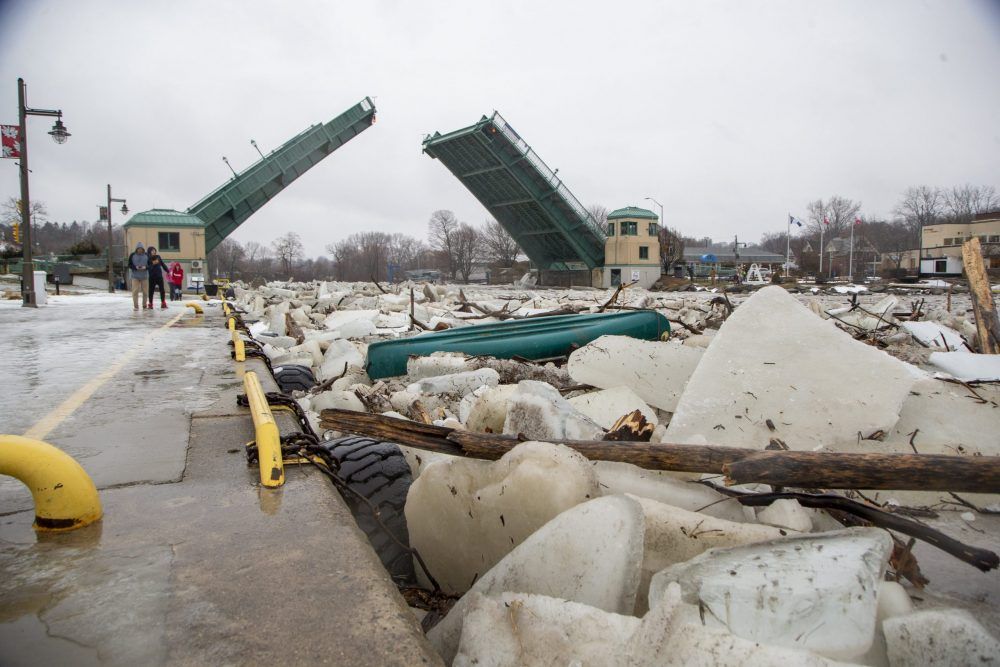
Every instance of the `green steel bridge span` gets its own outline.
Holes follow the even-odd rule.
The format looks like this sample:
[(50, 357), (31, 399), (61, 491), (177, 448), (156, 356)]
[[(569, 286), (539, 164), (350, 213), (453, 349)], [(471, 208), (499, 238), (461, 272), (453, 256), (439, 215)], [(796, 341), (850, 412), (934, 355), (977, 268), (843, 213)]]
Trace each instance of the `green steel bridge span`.
[(367, 97), (360, 102), (328, 122), (311, 126), (247, 168), (189, 208), (187, 213), (205, 221), (205, 236), (206, 252), (210, 252), (254, 213), (305, 172), (374, 123), (376, 110), (371, 98)]
[(576, 270), (597, 268), (604, 265), (605, 233), (593, 217), (567, 188), (558, 177), (498, 113), (484, 117), (476, 124), (445, 134), (437, 132), (426, 137), (423, 143), (423, 151), (444, 164), (487, 209), (490, 213), (512, 236), (535, 265), (545, 270)]

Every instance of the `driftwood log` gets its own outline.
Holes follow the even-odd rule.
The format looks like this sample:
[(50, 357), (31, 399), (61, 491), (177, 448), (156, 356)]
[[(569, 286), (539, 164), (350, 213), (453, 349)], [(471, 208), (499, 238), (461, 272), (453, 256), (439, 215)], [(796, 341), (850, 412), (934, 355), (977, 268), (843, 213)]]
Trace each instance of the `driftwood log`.
[[(1000, 493), (1000, 457), (971, 457), (915, 454), (878, 454), (786, 451), (765, 451), (709, 445), (686, 445), (629, 441), (624, 442), (552, 440), (577, 451), (589, 459), (630, 463), (645, 469), (726, 475), (727, 484), (762, 483), (803, 488), (909, 490)], [(320, 423), (324, 428), (380, 438), (401, 444), (457, 456), (496, 460), (524, 440), (511, 436), (477, 433), (352, 411), (322, 410)]]
[(963, 244), (962, 248), (964, 267), (968, 277), (978, 337), (979, 351), (986, 354), (1000, 354), (1000, 323), (994, 303), (989, 280), (984, 264), (979, 238), (972, 238)]

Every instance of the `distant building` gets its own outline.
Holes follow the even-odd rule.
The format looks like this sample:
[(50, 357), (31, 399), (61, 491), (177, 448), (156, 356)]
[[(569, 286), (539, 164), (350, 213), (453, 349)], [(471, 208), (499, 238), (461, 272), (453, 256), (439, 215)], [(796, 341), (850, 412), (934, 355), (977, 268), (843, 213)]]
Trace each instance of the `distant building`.
[(960, 276), (965, 268), (962, 257), (962, 244), (972, 238), (978, 237), (982, 246), (985, 267), (989, 270), (1000, 271), (1000, 211), (975, 215), (971, 222), (963, 223), (940, 223), (923, 227), (921, 231), (920, 274), (931, 276)]
[(873, 245), (861, 234), (854, 234), (853, 239), (854, 244), (852, 268), (851, 237), (837, 237), (829, 240), (824, 247), (824, 273), (832, 277), (843, 277), (852, 275), (852, 269), (854, 278), (865, 277), (872, 277), (878, 274), (879, 269), (882, 259), (878, 249)]
[(607, 219), (604, 266), (601, 275), (600, 287), (616, 286), (623, 283), (637, 282), (640, 287), (648, 288), (661, 277), (659, 231), (658, 216), (651, 211), (637, 207), (624, 207), (609, 213)]
[(699, 277), (705, 277), (711, 274), (712, 269), (716, 269), (718, 276), (727, 276), (734, 273), (734, 269), (742, 266), (745, 272), (749, 265), (755, 263), (764, 268), (771, 270), (777, 270), (785, 264), (785, 256), (756, 246), (741, 247), (735, 250), (731, 244), (721, 244), (719, 245), (684, 247), (683, 260), (684, 264), (692, 266), (695, 275)]

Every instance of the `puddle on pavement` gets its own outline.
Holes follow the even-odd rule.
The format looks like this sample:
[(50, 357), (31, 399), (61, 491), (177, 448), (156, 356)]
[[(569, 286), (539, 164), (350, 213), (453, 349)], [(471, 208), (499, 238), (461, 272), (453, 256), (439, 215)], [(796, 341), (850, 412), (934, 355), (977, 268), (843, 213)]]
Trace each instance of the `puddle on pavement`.
[(169, 372), (165, 369), (149, 369), (151, 370), (136, 371), (134, 375), (147, 377), (148, 376), (161, 376)]

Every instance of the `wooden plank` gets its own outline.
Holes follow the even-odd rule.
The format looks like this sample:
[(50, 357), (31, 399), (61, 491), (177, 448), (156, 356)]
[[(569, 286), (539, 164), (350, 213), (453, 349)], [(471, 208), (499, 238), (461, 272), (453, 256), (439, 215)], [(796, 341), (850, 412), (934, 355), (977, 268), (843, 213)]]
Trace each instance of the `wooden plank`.
[(990, 287), (990, 283), (983, 260), (980, 240), (974, 237), (964, 243), (962, 248), (964, 267), (969, 283), (979, 343), (979, 352), (987, 354), (1000, 354), (1000, 324)]

